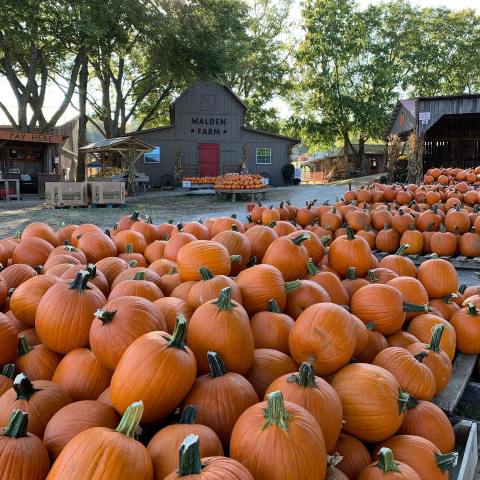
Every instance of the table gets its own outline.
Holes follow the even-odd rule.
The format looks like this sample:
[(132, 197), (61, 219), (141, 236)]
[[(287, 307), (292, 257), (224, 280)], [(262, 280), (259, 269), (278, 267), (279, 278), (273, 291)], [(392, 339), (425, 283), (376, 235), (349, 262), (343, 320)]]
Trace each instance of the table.
[[(0, 179), (0, 182), (4, 184), (5, 192), (5, 199), (7, 203), (8, 204), (11, 198), (16, 198), (14, 199), (19, 200), (21, 199), (20, 194), (20, 180), (18, 179)], [(15, 184), (15, 194), (10, 194), (9, 186), (10, 182), (14, 182)]]
[(216, 189), (215, 192), (216, 199), (221, 198), (227, 194), (231, 194), (232, 202), (235, 203), (237, 194), (243, 194), (250, 195), (253, 202), (256, 200), (256, 197), (261, 196), (262, 200), (266, 198), (266, 194), (267, 188), (263, 188), (261, 189)]

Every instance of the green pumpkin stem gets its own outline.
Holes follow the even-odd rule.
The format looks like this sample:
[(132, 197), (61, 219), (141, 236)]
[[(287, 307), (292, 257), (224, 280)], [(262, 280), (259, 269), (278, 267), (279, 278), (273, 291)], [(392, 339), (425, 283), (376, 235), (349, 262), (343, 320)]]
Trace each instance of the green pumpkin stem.
[(415, 225), (412, 223), (410, 223), (409, 226), (409, 230), (411, 231), (415, 231)]
[(457, 465), (458, 457), (458, 452), (450, 452), (445, 454), (441, 454), (435, 453), (436, 463), (439, 469), (444, 473), (449, 470), (453, 468)]
[(178, 273), (177, 269), (174, 265), (167, 274), (169, 275), (173, 275)]
[(177, 348), (185, 351), (185, 341), (187, 330), (187, 323), (185, 318), (182, 313), (178, 313), (176, 318), (176, 322), (174, 330), (170, 338), (169, 342), (168, 347)]
[(207, 354), (207, 359), (210, 371), (211, 378), (216, 378), (225, 375), (226, 371), (224, 363), (222, 358), (217, 352), (209, 351)]
[(428, 353), (426, 352), (421, 352), (413, 356), (415, 357), (415, 358), (418, 362), (423, 363), (424, 358), (428, 356)]
[(268, 226), (269, 228), (273, 228), (275, 227), (277, 223), (276, 221), (273, 221), (269, 223)]
[(386, 224), (385, 222), (384, 227), (383, 229), (385, 230), (389, 230), (391, 228), (389, 224), (387, 222)]
[(232, 224), (231, 226), (231, 230), (237, 232), (238, 232), (238, 225), (236, 224)]
[(145, 280), (145, 271), (139, 271), (135, 273), (134, 280), (141, 281), (141, 280)]
[(430, 259), (439, 259), (439, 258), (438, 254), (434, 253), (433, 253), (431, 254), (430, 255)]
[(417, 407), (419, 403), (418, 400), (413, 396), (411, 394), (407, 402), (407, 409), (417, 408), (415, 407)]
[(272, 425), (276, 426), (283, 429), (284, 431), (288, 431), (288, 422), (291, 416), (287, 411), (286, 411), (282, 394), (280, 391), (275, 391), (267, 395), (267, 407), (264, 411), (265, 422), (262, 427), (262, 431)]
[(293, 239), (292, 240), (295, 245), (299, 246), (305, 241), (310, 239), (310, 234), (308, 233), (303, 233), (298, 235)]
[(2, 369), (0, 373), (0, 374), (13, 380), (15, 373), (15, 365), (11, 363), (9, 364), (5, 364)]
[(323, 245), (325, 247), (329, 246), (328, 245), (332, 240), (332, 239), (329, 235), (325, 235), (321, 237), (320, 241)]
[(139, 217), (139, 213), (138, 211), (134, 211), (131, 216), (131, 220), (137, 221)]
[(230, 261), (232, 264), (236, 264), (241, 263), (242, 259), (242, 256), (240, 255), (230, 255)]
[(285, 291), (288, 292), (286, 293), (291, 292), (297, 289), (302, 286), (302, 281), (300, 280), (292, 280), (294, 281), (285, 282)]
[(130, 438), (134, 438), (139, 428), (139, 426), (144, 410), (144, 406), (142, 401), (137, 401), (128, 406), (119, 423), (115, 431), (123, 434)]
[(409, 394), (400, 390), (399, 391), (399, 395), (398, 399), (399, 409), (400, 414), (406, 411), (408, 403), (410, 396)]
[(223, 288), (220, 292), (219, 296), (215, 303), (217, 306), (219, 310), (229, 310), (229, 311), (233, 310), (234, 306), (232, 302), (231, 293), (231, 287), (227, 287)]
[(93, 279), (97, 274), (96, 265), (92, 263), (89, 263), (87, 266), (86, 270), (90, 275), (90, 279)]
[(250, 258), (247, 263), (246, 266), (248, 268), (255, 266), (257, 263), (257, 258), (258, 257), (254, 256)]
[(406, 312), (421, 312), (426, 313), (430, 311), (430, 307), (426, 304), (424, 305), (420, 305), (409, 303), (404, 303), (403, 306), (403, 311)]
[(182, 231), (184, 227), (184, 226), (180, 221), (176, 226), (178, 231)]
[(404, 255), (406, 251), (410, 246), (409, 244), (402, 244), (399, 248), (395, 253), (395, 255), (402, 256)]
[(446, 229), (443, 223), (440, 223), (439, 228), (440, 226), (440, 232), (442, 233), (446, 233)]
[(307, 271), (309, 275), (313, 276), (321, 272), (319, 270), (317, 267), (313, 262), (311, 259), (310, 259), (307, 264)]
[(443, 297), (442, 301), (446, 304), (451, 304), (454, 298), (458, 298), (458, 295), (454, 293), (450, 293)]
[(280, 309), (275, 299), (270, 299), (267, 303), (268, 311), (274, 313), (280, 313)]
[(90, 272), (89, 272), (85, 270), (82, 270), (77, 273), (75, 278), (73, 282), (69, 285), (71, 290), (75, 290), (82, 291), (87, 289), (87, 284), (90, 278)]
[(14, 409), (12, 413), (8, 424), (1, 435), (13, 438), (21, 438), (27, 436), (28, 426), (28, 413), (22, 411), (18, 409)]
[(469, 303), (467, 307), (468, 309), (468, 314), (472, 316), (476, 316), (479, 315), (479, 311), (477, 309), (474, 303)]
[(430, 342), (427, 346), (426, 348), (434, 352), (440, 352), (440, 344), (443, 333), (445, 329), (446, 328), (444, 324), (438, 324), (434, 326), (432, 330), (432, 334)]
[(127, 262), (131, 269), (132, 268), (136, 268), (138, 263), (136, 260), (130, 260)]
[(203, 281), (207, 281), (213, 279), (214, 277), (214, 275), (205, 267), (200, 267), (199, 270), (198, 270)]
[(110, 311), (105, 310), (101, 309), (98, 309), (95, 313), (95, 317), (101, 320), (104, 325), (109, 323), (112, 322), (114, 317), (117, 312), (116, 310)]
[(375, 466), (382, 470), (384, 473), (393, 472), (398, 472), (400, 471), (394, 459), (391, 449), (382, 446), (378, 453), (378, 461)]
[(467, 285), (466, 284), (462, 284), (458, 289), (458, 292), (462, 295), (463, 295), (467, 287)]
[(126, 249), (125, 253), (128, 254), (133, 254), (134, 252), (133, 248), (133, 244), (129, 243), (126, 245)]
[(368, 274), (369, 280), (371, 284), (375, 284), (378, 283), (378, 278), (375, 271), (373, 270), (369, 270)]
[(28, 340), (26, 336), (23, 335), (19, 337), (19, 338), (17, 350), (18, 356), (26, 355), (27, 354), (35, 348), (30, 345), (29, 346)]
[(347, 270), (347, 275), (346, 275), (348, 280), (355, 280), (356, 278), (356, 267), (349, 267)]
[(189, 405), (184, 408), (178, 423), (181, 424), (186, 424), (190, 425), (194, 424), (196, 419), (197, 413), (197, 409), (195, 405)]
[(346, 232), (347, 238), (348, 240), (352, 240), (356, 238), (355, 237), (353, 229), (349, 226), (346, 227)]
[(303, 362), (299, 368), (299, 372), (288, 376), (286, 381), (289, 383), (296, 383), (304, 387), (317, 387), (315, 371), (311, 363), (307, 362)]
[(200, 441), (198, 435), (189, 434), (180, 445), (179, 454), (179, 464), (178, 477), (192, 476), (201, 474), (202, 468), (199, 443)]
[(13, 388), (17, 395), (16, 400), (28, 400), (38, 391), (33, 385), (28, 377), (23, 373), (19, 373), (15, 378), (13, 384)]
[(372, 321), (368, 323), (367, 322), (366, 326), (369, 331), (373, 331), (376, 327), (376, 323)]

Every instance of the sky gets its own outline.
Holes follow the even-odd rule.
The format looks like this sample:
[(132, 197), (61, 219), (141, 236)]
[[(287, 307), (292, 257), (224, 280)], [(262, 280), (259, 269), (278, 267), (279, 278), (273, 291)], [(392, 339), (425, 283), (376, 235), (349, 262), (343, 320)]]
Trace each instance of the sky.
[[(480, 0), (411, 0), (412, 4), (422, 7), (435, 7), (444, 6), (451, 9), (462, 9), (471, 8), (480, 13)], [(47, 92), (45, 104), (45, 115), (47, 119), (52, 115), (61, 101), (62, 96), (59, 90), (54, 87), (50, 87)], [(7, 107), (11, 111), (15, 111), (15, 107), (16, 103), (15, 98), (6, 80), (0, 77), (0, 99)], [(279, 109), (281, 116), (288, 117), (289, 113), (288, 106), (281, 99), (277, 99), (271, 104)], [(295, 22), (299, 17), (301, 0), (293, 0), (294, 4), (292, 8), (292, 18)], [(61, 118), (60, 123), (68, 120), (75, 116), (77, 112), (73, 107), (69, 107), (63, 117)], [(357, 0), (361, 7), (365, 7), (371, 3), (380, 3), (387, 0)], [(0, 125), (8, 123), (4, 114), (0, 110)]]

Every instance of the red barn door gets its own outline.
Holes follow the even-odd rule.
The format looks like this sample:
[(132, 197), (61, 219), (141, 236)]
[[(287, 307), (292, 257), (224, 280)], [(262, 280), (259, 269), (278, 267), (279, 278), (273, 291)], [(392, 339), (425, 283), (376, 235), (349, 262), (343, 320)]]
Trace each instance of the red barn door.
[(216, 176), (220, 175), (220, 144), (199, 144), (199, 172), (201, 177), (208, 176)]

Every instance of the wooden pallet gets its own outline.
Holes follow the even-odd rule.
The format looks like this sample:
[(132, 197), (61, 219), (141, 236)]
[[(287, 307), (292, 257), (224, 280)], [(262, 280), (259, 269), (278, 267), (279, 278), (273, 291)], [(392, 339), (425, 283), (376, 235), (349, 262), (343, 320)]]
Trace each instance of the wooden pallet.
[(456, 450), (459, 455), (457, 465), (449, 474), (449, 478), (452, 480), (474, 480), (476, 478), (476, 473), (478, 461), (478, 427), (477, 423), (469, 420), (462, 420), (453, 426), (456, 442)]

